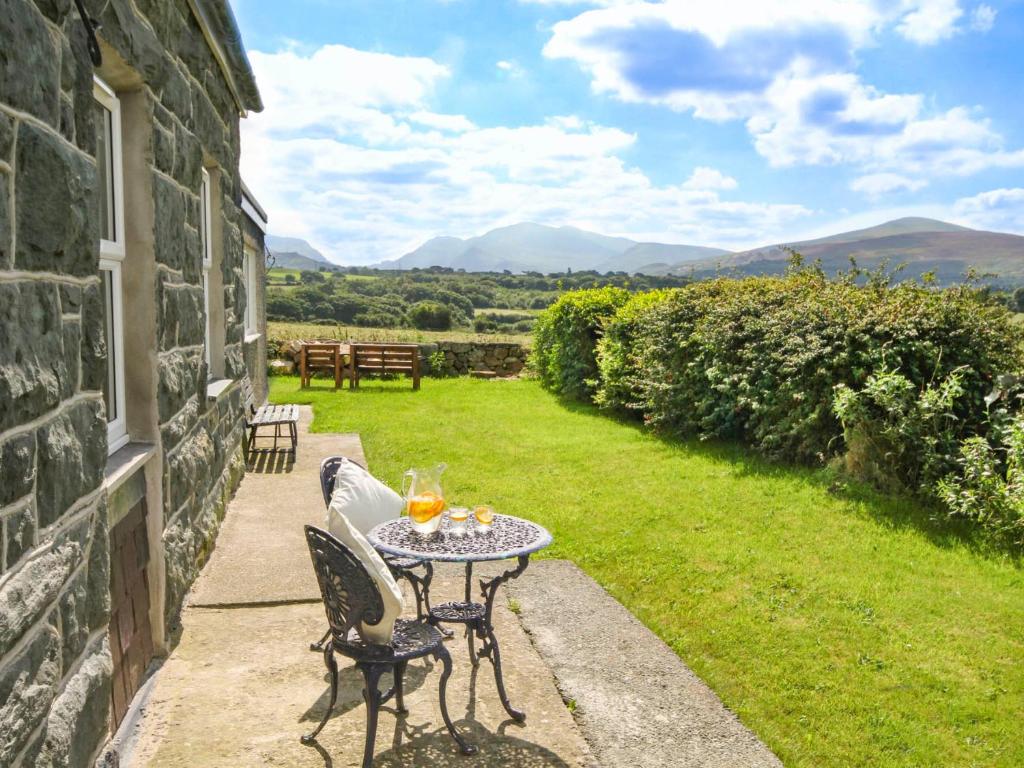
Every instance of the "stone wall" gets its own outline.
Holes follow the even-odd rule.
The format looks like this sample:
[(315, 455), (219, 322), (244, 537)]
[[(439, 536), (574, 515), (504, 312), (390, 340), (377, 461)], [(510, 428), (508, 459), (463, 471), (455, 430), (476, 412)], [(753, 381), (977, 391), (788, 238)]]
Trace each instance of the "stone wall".
[(528, 351), (525, 347), (514, 343), (450, 342), (445, 341), (432, 345), (420, 345), (427, 360), (434, 351), (442, 351), (445, 357), (445, 374), (465, 375), (475, 371), (491, 371), (500, 377), (517, 376), (525, 367)]
[[(0, 5), (0, 766), (90, 766), (108, 738), (112, 663), (108, 642), (110, 567), (105, 475), (108, 465), (104, 397), (107, 356), (99, 264), (98, 183), (92, 76), (84, 29), (70, 0), (4, 0)], [(187, 0), (86, 0), (90, 13), (100, 21), (105, 65), (97, 73), (117, 89), (133, 125), (125, 127), (126, 169), (127, 209), (134, 211), (125, 264), (126, 350), (138, 353), (126, 360), (130, 438), (145, 441), (163, 474), (149, 500), (160, 567), (151, 573), (167, 575), (149, 588), (162, 602), (156, 612), (170, 621), (211, 547), (228, 497), (241, 476), (242, 415), (238, 384), (207, 393), (198, 196), (203, 165), (215, 167), (216, 308), (214, 373), (235, 380), (245, 372), (242, 349), (245, 296), (241, 255), (238, 105)]]

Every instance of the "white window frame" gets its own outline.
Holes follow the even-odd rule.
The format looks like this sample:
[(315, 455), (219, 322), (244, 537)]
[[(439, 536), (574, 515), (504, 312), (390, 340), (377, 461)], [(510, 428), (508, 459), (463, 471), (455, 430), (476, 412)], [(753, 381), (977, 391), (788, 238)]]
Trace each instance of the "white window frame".
[(254, 335), (259, 333), (259, 327), (256, 302), (257, 288), (257, 256), (254, 252), (246, 250), (244, 254), (244, 279), (246, 295), (245, 330), (248, 335)]
[(201, 243), (203, 250), (202, 270), (205, 316), (205, 341), (204, 345), (207, 368), (208, 378), (212, 376), (211, 368), (212, 364), (211, 347), (212, 335), (210, 291), (210, 271), (213, 263), (212, 252), (212, 208), (210, 184), (211, 180), (209, 172), (203, 168), (200, 193)]
[[(111, 272), (112, 314), (112, 326), (114, 330), (113, 350), (114, 381), (112, 386), (117, 412), (116, 419), (108, 421), (108, 456), (129, 442), (126, 413), (124, 354), (124, 320), (122, 274), (122, 267), (125, 257), (123, 168), (122, 155), (122, 133), (120, 103), (114, 91), (98, 77), (94, 76), (93, 96), (98, 103), (109, 111), (111, 116), (110, 137), (110, 171), (113, 188), (114, 240), (100, 238), (100, 270)], [(111, 340), (107, 339), (108, 355), (110, 355)], [(101, 290), (106, 291), (105, 283), (101, 278)], [(107, 299), (104, 294), (104, 306)]]

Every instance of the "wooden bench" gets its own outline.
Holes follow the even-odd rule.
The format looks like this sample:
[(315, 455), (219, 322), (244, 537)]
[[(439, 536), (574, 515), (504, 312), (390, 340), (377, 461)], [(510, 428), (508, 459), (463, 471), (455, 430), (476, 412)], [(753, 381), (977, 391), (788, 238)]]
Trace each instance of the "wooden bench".
[[(278, 452), (278, 439), (286, 436), (282, 435), (281, 428), (287, 426), (287, 437), (290, 441), (292, 460), (297, 458), (297, 424), (299, 417), (298, 405), (264, 405), (257, 407), (253, 389), (249, 376), (242, 378), (242, 385), (246, 422), (246, 428), (249, 432), (248, 449), (249, 459), (257, 452)], [(273, 448), (257, 449), (255, 446), (258, 430), (266, 427), (274, 427)]]
[(351, 343), (350, 348), (350, 388), (358, 388), (360, 377), (364, 375), (407, 374), (412, 378), (414, 391), (420, 389), (420, 358), (418, 345), (411, 344)]
[(334, 379), (336, 389), (342, 386), (343, 355), (342, 344), (335, 342), (302, 342), (299, 365), (301, 388), (308, 387), (313, 373), (317, 371), (330, 373)]

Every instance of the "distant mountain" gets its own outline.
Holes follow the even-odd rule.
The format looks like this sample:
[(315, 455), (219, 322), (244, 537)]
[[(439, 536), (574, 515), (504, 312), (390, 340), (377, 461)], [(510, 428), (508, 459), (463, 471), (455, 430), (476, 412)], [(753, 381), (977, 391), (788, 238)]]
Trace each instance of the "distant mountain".
[(726, 256), (674, 264), (669, 272), (702, 278), (720, 274), (781, 274), (786, 270), (790, 256), (787, 246), (799, 252), (808, 264), (819, 259), (826, 273), (849, 269), (851, 256), (860, 268), (872, 269), (887, 261), (890, 267), (906, 264), (902, 277), (914, 278), (933, 271), (941, 284), (958, 282), (970, 268), (996, 274), (996, 283), (1018, 283), (1024, 281), (1024, 236), (975, 230), (936, 220), (920, 218), (902, 218), (869, 228), (806, 241), (762, 247)]
[(670, 260), (674, 262), (728, 253), (724, 250), (693, 246), (638, 243), (627, 238), (607, 236), (568, 226), (553, 227), (531, 223), (521, 223), (492, 230), (480, 236), (471, 238), (439, 237), (431, 239), (415, 250), (396, 260), (382, 263), (376, 266), (386, 269), (406, 269), (439, 266), (469, 271), (560, 272), (570, 269), (577, 271), (590, 270), (635, 272), (638, 267), (656, 260)]
[(283, 237), (268, 234), (265, 241), (267, 247), (275, 259), (275, 266), (285, 268), (315, 270), (322, 266), (335, 267), (317, 249), (301, 238)]
[(312, 259), (299, 253), (286, 251), (284, 252), (274, 252), (273, 256), (274, 260), (274, 266), (289, 269), (309, 270), (318, 271), (324, 269), (337, 269), (338, 267), (330, 262)]

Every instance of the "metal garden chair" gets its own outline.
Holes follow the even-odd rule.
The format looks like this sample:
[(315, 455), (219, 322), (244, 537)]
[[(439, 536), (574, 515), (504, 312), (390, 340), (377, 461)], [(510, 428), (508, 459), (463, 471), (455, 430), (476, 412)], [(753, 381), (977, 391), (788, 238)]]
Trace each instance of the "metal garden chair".
[[(433, 565), (428, 561), (411, 558), (402, 558), (383, 554), (384, 561), (396, 578), (404, 578), (409, 582), (413, 590), (417, 606), (417, 618), (424, 619), (430, 614), (429, 591), (433, 573)], [(331, 456), (322, 461), (320, 471), (320, 480), (325, 506), (330, 505), (338, 469), (345, 462), (351, 462), (365, 469), (361, 464), (343, 456)], [(415, 573), (415, 569), (423, 569), (423, 575)]]
[[(362, 768), (370, 768), (373, 757), (379, 708), (393, 697), (399, 714), (406, 714), (403, 698), (403, 678), (409, 661), (430, 656), (443, 667), (439, 683), (439, 699), (444, 724), (464, 755), (476, 754), (477, 748), (466, 742), (449, 717), (446, 701), (446, 686), (452, 670), (451, 658), (443, 643), (443, 636), (437, 628), (418, 620), (396, 619), (392, 641), (386, 645), (366, 643), (358, 631), (362, 623), (375, 624), (382, 620), (384, 607), (378, 587), (364, 565), (354, 553), (326, 531), (307, 525), (305, 533), (330, 627), (330, 641), (324, 645), (324, 662), (331, 675), (331, 693), (328, 707), (320, 723), (312, 732), (301, 739), (304, 744), (312, 743), (330, 718), (337, 699), (338, 687), (338, 667), (334, 656), (335, 652), (352, 659), (364, 678), (363, 696), (367, 707), (366, 736)], [(393, 672), (393, 687), (383, 694), (379, 689), (379, 682), (385, 672)]]

